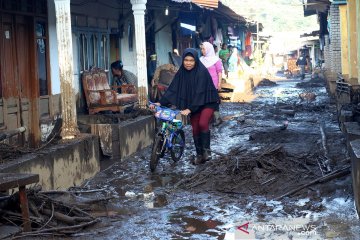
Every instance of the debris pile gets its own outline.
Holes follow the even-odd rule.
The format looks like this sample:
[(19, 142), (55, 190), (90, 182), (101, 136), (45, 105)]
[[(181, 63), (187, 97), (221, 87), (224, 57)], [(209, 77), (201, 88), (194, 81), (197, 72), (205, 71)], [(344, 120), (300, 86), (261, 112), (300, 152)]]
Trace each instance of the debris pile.
[[(41, 187), (34, 187), (34, 188), (27, 190), (28, 202), (32, 231), (19, 233), (14, 238), (32, 236), (66, 236), (78, 233), (80, 231), (84, 228), (97, 223), (100, 220), (89, 213), (92, 209), (93, 205), (101, 205), (101, 203), (106, 204), (108, 200), (112, 199), (114, 197), (104, 197), (100, 194), (97, 193), (97, 198), (91, 198), (79, 196), (78, 194), (101, 192), (101, 189), (95, 190), (83, 190), (55, 191), (41, 191)], [(0, 225), (4, 224), (9, 225), (16, 225), (21, 227), (23, 223), (21, 213), (18, 193), (13, 194), (13, 195), (5, 197), (1, 197), (0, 202)]]
[(265, 78), (263, 79), (259, 82), (257, 86), (259, 87), (270, 86), (274, 86), (278, 84), (268, 79)]
[(0, 143), (0, 164), (2, 164), (6, 162), (7, 161), (15, 159), (21, 156), (30, 152), (32, 152), (27, 149), (25, 149), (14, 146), (4, 143)]
[(269, 197), (277, 197), (305, 183), (307, 183), (322, 176), (317, 163), (320, 156), (316, 153), (312, 154), (296, 156), (288, 154), (281, 145), (277, 144), (264, 148), (251, 151), (242, 148), (233, 150), (228, 154), (222, 156), (207, 163), (204, 168), (185, 178), (178, 182), (174, 187), (189, 190), (194, 190), (198, 189), (210, 191), (216, 191), (224, 193), (246, 195), (261, 195)]
[(307, 88), (324, 87), (326, 85), (326, 81), (325, 83), (324, 79), (316, 78), (314, 78), (308, 81), (305, 81), (297, 83), (296, 86), (298, 88)]

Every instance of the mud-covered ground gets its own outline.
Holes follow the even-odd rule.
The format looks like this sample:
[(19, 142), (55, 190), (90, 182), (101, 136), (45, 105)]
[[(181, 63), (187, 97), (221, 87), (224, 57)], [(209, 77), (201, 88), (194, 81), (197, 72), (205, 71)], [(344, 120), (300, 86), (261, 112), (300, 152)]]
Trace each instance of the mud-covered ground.
[[(102, 218), (102, 222), (85, 232), (75, 235), (80, 239), (357, 239), (360, 233), (360, 225), (354, 206), (350, 174), (324, 182), (308, 186), (287, 196), (282, 196), (290, 191), (321, 177), (329, 170), (334, 172), (347, 167), (350, 163), (346, 150), (346, 143), (338, 126), (335, 107), (328, 97), (324, 86), (307, 88), (303, 83), (297, 86), (298, 80), (280, 80), (274, 85), (256, 88), (254, 101), (247, 103), (225, 103), (221, 105), (221, 115), (224, 121), (220, 126), (211, 128), (212, 138), (211, 149), (219, 154), (213, 154), (213, 160), (199, 166), (192, 166), (188, 160), (194, 150), (192, 142), (190, 125), (186, 127), (187, 146), (183, 158), (175, 164), (169, 157), (161, 160), (156, 173), (150, 173), (149, 167), (150, 147), (129, 158), (114, 163), (107, 159), (102, 161), (104, 170), (83, 185), (91, 189), (105, 189), (100, 195), (115, 197), (103, 208), (98, 210), (99, 215), (109, 215)], [(316, 98), (300, 98), (301, 93), (315, 93)], [(321, 128), (325, 136), (321, 135)]]

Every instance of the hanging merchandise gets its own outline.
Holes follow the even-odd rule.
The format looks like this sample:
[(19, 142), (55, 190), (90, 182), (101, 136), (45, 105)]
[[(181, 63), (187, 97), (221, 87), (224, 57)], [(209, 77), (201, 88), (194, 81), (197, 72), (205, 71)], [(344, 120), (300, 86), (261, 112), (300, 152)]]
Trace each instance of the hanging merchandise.
[(222, 26), (223, 42), (221, 43), (224, 43), (228, 44), (228, 34), (227, 36), (228, 25), (224, 24)]
[(219, 46), (223, 41), (222, 29), (220, 28), (218, 28), (216, 33), (215, 35), (215, 39), (214, 43)]
[(207, 15), (205, 23), (203, 26), (203, 30), (202, 28), (203, 31), (201, 33), (203, 38), (205, 39), (209, 39), (212, 35), (211, 23), (211, 19), (209, 15), (208, 17)]
[(329, 34), (329, 38), (331, 39), (331, 16), (329, 11), (327, 19), (327, 30)]
[(220, 27), (218, 27), (218, 23), (216, 18), (212, 16), (211, 19), (212, 37), (213, 36), (214, 36), (216, 40), (217, 29)]
[(233, 36), (235, 35), (234, 30), (231, 26), (228, 26), (227, 29), (228, 31), (228, 35)]
[(245, 52), (245, 36), (246, 38), (245, 32), (242, 31), (240, 35), (241, 47), (241, 51), (244, 52)]
[(251, 32), (247, 32), (246, 34), (245, 41), (245, 55), (246, 57), (250, 57), (252, 53), (252, 37)]
[(319, 13), (319, 18), (320, 32), (320, 36), (321, 36), (325, 35), (329, 33), (327, 29), (327, 15), (324, 13)]

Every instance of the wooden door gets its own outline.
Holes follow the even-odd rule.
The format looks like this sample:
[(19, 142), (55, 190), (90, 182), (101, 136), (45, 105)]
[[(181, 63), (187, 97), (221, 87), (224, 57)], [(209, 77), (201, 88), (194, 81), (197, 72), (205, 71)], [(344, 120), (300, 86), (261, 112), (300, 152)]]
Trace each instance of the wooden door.
[(16, 54), (17, 76), (18, 77), (17, 81), (20, 85), (18, 91), (19, 89), (18, 95), (22, 98), (29, 98), (31, 89), (33, 84), (30, 81), (34, 79), (31, 75), (31, 69), (33, 65), (31, 60), (34, 59), (31, 50), (34, 49), (34, 41), (33, 37), (31, 33), (31, 29), (33, 29), (33, 21), (31, 17), (23, 16), (15, 16), (15, 41), (16, 45), (15, 50)]
[(14, 143), (24, 144), (28, 139), (29, 133), (32, 132), (32, 128), (30, 127), (31, 117), (29, 113), (30, 105), (30, 99), (33, 94), (32, 89), (35, 83), (35, 72), (31, 69), (34, 69), (34, 51), (33, 22), (33, 17), (10, 14), (1, 14), (1, 35), (0, 39), (1, 45), (0, 52), (1, 60), (1, 80), (3, 103), (3, 107), (4, 125), (8, 130), (17, 128), (24, 125), (28, 130), (22, 136), (16, 136), (10, 140), (10, 143)]

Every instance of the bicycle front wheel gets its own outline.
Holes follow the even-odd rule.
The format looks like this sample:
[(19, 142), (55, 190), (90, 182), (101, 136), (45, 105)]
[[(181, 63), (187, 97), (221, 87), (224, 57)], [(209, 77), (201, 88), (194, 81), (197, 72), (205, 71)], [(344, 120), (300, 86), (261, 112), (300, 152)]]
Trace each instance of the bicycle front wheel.
[(158, 164), (160, 157), (162, 153), (163, 139), (164, 141), (163, 136), (159, 135), (158, 134), (155, 138), (154, 143), (152, 149), (152, 151), (150, 161), (150, 168), (151, 172), (154, 172)]
[(179, 161), (184, 151), (185, 145), (185, 135), (183, 130), (179, 130), (175, 132), (173, 137), (172, 140), (172, 147), (170, 150), (171, 157), (174, 162), (175, 162)]

